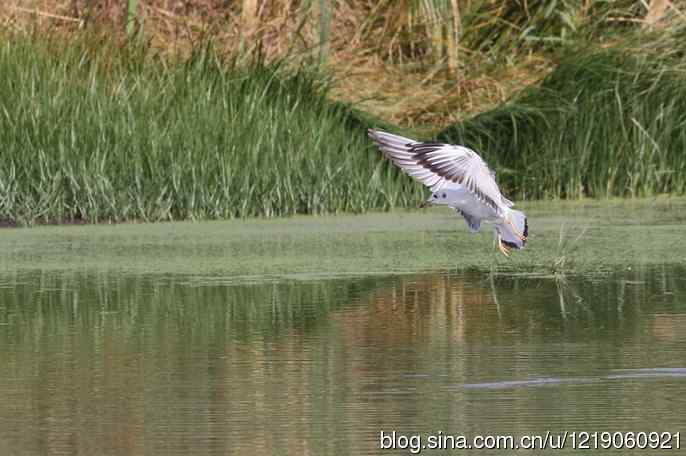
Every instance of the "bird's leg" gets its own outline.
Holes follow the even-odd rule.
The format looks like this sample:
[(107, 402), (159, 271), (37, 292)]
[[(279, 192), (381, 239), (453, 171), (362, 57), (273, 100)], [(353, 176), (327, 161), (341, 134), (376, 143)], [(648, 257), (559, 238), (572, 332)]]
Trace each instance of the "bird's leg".
[(520, 233), (509, 218), (506, 218), (506, 222), (511, 226), (515, 235), (522, 241), (526, 241), (527, 239), (528, 238), (521, 233)]
[(498, 232), (497, 237), (497, 242), (499, 250), (507, 257), (509, 257), (509, 249), (504, 245), (503, 245), (501, 236)]

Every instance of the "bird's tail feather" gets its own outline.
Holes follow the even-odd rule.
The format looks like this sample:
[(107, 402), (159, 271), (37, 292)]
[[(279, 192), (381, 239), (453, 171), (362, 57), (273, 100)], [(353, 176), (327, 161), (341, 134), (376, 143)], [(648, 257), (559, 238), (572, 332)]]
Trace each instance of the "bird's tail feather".
[[(509, 247), (519, 249), (523, 248), (526, 245), (528, 233), (528, 223), (527, 218), (523, 212), (512, 209), (507, 209), (505, 221), (498, 223), (497, 226), (499, 232), (502, 238), (502, 242)], [(520, 239), (521, 235), (526, 239)]]

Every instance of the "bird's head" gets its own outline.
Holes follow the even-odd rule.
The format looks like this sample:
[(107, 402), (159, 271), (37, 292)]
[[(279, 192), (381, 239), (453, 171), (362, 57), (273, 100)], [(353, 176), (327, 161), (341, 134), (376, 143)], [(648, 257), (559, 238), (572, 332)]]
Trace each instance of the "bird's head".
[(420, 205), (421, 208), (428, 207), (426, 206), (445, 204), (449, 204), (448, 195), (445, 191), (438, 191), (433, 193), (427, 200)]

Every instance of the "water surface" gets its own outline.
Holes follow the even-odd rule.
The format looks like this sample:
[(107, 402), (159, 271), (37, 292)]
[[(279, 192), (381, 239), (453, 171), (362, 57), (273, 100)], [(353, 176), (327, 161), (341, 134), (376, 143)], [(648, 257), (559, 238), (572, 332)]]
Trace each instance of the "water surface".
[[(385, 214), (217, 222), (0, 229), (0, 454), (61, 454), (356, 455), (393, 453), (380, 448), (380, 433), (426, 438), (438, 435), (522, 435), (579, 431), (685, 432), (686, 380), (686, 199), (661, 199), (527, 204), (531, 242), (508, 260), (498, 254), (488, 230), (473, 236), (449, 210), (401, 211)], [(422, 454), (457, 454), (426, 449)]]
[[(386, 276), (279, 279), (253, 283), (220, 276), (92, 270), (18, 269), (0, 276), (0, 454), (209, 454), (272, 455), (409, 454), (409, 450), (393, 452), (379, 449), (380, 431), (425, 436), (432, 434), (540, 434), (550, 431), (686, 431), (686, 267), (679, 265), (654, 265), (563, 276), (447, 271)], [(425, 449), (421, 454), (459, 454)], [(634, 450), (631, 454), (653, 454), (649, 450)]]

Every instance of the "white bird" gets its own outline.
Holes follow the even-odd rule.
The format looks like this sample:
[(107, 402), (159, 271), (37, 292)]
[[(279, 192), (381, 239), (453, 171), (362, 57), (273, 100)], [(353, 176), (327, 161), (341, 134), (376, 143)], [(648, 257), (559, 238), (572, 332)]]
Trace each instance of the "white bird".
[(511, 208), (514, 203), (503, 196), (495, 180), (495, 174), (478, 154), (467, 147), (434, 142), (420, 142), (400, 136), (377, 130), (370, 129), (368, 133), (386, 157), (407, 174), (431, 189), (432, 194), (422, 206), (434, 204), (447, 205), (463, 216), (471, 232), (478, 232), (482, 221), (492, 223), (498, 248), (505, 256), (509, 256), (509, 248), (522, 249), (526, 244), (528, 233), (527, 218), (523, 212)]

